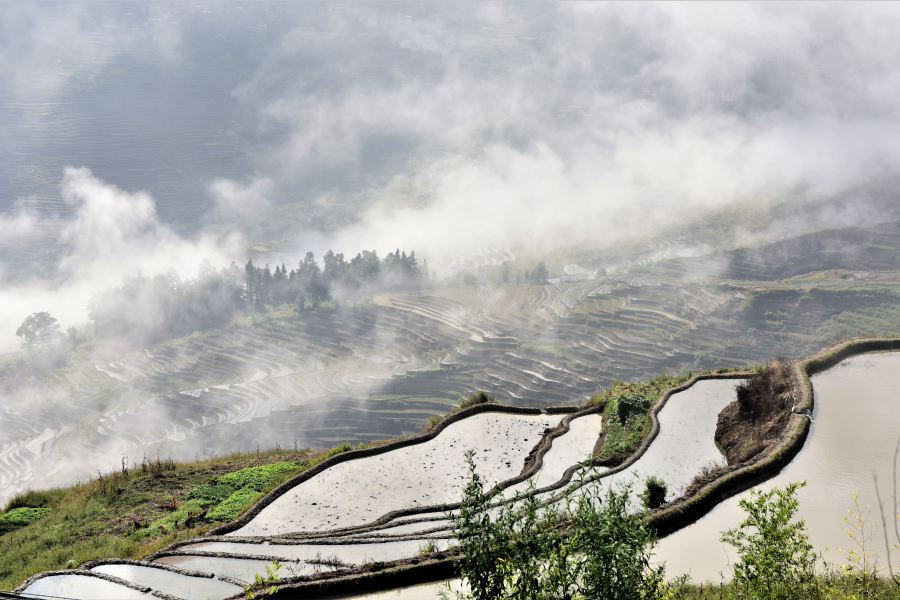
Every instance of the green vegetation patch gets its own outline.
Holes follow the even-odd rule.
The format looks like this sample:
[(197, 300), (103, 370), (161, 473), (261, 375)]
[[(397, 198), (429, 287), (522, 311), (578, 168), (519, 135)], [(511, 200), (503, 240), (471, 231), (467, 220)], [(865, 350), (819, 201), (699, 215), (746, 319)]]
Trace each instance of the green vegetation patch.
[[(42, 571), (64, 569), (72, 562), (76, 564), (95, 558), (140, 558), (171, 542), (205, 534), (215, 523), (201, 516), (205, 508), (223, 506), (214, 516), (224, 520), (238, 514), (272, 486), (323, 459), (326, 454), (345, 450), (342, 446), (329, 451), (311, 452), (276, 451), (248, 454), (236, 454), (208, 460), (182, 463), (164, 461), (106, 474), (99, 478), (67, 488), (24, 492), (10, 499), (0, 520), (0, 590), (12, 589), (28, 577)], [(231, 484), (249, 490), (232, 499), (238, 489), (231, 489)], [(4, 525), (12, 520), (17, 525), (10, 529)], [(240, 505), (239, 509), (225, 511), (236, 503)], [(231, 490), (225, 497), (220, 496), (226, 488)], [(19, 518), (28, 515), (28, 524)], [(193, 498), (187, 496), (199, 487)], [(258, 491), (249, 486), (265, 488)]]
[(627, 393), (610, 399), (605, 407), (606, 427), (604, 443), (597, 457), (602, 463), (613, 465), (620, 464), (636, 451), (644, 437), (648, 434), (651, 426), (651, 421), (649, 417), (649, 408), (657, 398), (641, 393)]
[(20, 529), (29, 525), (50, 514), (51, 508), (40, 508), (20, 507), (11, 510), (0, 516), (0, 535), (5, 534)]
[(281, 473), (297, 469), (301, 465), (291, 462), (276, 462), (276, 463), (246, 468), (220, 477), (217, 481), (218, 485), (232, 487), (236, 489), (247, 488), (251, 488), (257, 491), (262, 491)]
[(229, 497), (208, 513), (207, 519), (221, 521), (232, 521), (257, 500), (263, 493), (252, 488), (248, 487), (239, 490), (230, 495)]
[[(245, 468), (222, 476), (209, 483), (194, 487), (186, 496), (195, 504), (196, 513), (202, 508), (218, 505), (206, 515), (207, 520), (229, 521), (233, 519), (251, 504), (285, 473), (299, 469), (301, 465), (291, 462), (275, 462), (275, 463)], [(188, 517), (188, 502), (178, 512), (184, 512), (182, 519)], [(331, 450), (329, 456), (345, 450), (343, 445)], [(166, 520), (177, 522), (178, 516)], [(153, 526), (165, 525), (167, 523), (153, 523)], [(349, 444), (345, 444), (349, 450)]]

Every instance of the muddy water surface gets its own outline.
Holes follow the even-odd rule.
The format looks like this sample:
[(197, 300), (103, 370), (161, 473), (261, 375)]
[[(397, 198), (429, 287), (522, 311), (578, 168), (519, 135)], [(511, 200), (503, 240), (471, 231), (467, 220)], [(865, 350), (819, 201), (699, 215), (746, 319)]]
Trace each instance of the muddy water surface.
[[(888, 518), (888, 544), (897, 543), (890, 518), (900, 507), (893, 506), (891, 474), (894, 449), (900, 429), (900, 353), (858, 355), (812, 378), (815, 395), (814, 422), (804, 448), (782, 472), (758, 488), (764, 490), (805, 479), (809, 485), (799, 491), (800, 514), (806, 521), (811, 541), (817, 552), (826, 552), (825, 559), (843, 564), (843, 556), (838, 549), (850, 549), (850, 542), (842, 521), (852, 503), (851, 492), (858, 493), (862, 507), (872, 506), (872, 516), (878, 518), (879, 512), (872, 472), (878, 475), (885, 514)], [(670, 576), (689, 572), (695, 581), (719, 580), (721, 572), (728, 576), (728, 563), (737, 559), (733, 549), (719, 542), (720, 532), (737, 526), (744, 514), (738, 506), (739, 499), (750, 496), (748, 491), (721, 504), (698, 522), (662, 540), (657, 550), (657, 558), (665, 561)], [(885, 546), (879, 520), (875, 549), (880, 552), (879, 563), (885, 565)], [(896, 569), (900, 553), (893, 550), (892, 561)]]

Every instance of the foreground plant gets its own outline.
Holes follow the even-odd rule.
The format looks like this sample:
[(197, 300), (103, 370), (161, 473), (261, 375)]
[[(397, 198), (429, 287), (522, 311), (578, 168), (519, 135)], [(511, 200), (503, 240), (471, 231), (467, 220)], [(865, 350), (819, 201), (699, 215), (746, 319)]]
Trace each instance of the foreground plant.
[(462, 558), (459, 564), (459, 574), (467, 583), (469, 591), (455, 593), (457, 600), (539, 599), (571, 599), (590, 598), (647, 600), (666, 597), (671, 588), (664, 582), (664, 566), (651, 566), (650, 557), (656, 542), (655, 534), (638, 513), (629, 513), (631, 485), (624, 485), (602, 492), (599, 482), (582, 479), (576, 493), (571, 493), (556, 503), (545, 506), (533, 494), (533, 486), (503, 506), (490, 508), (491, 491), (485, 492), (483, 479), (476, 473), (472, 453), (466, 455), (470, 476), (458, 514), (449, 513)]
[(804, 519), (794, 521), (799, 505), (796, 493), (798, 489), (806, 485), (806, 481), (792, 483), (783, 488), (774, 487), (769, 493), (752, 489), (750, 499), (742, 499), (738, 505), (747, 513), (747, 518), (740, 523), (738, 527), (722, 533), (721, 541), (736, 547), (740, 560), (733, 567), (733, 580), (732, 587), (737, 597), (764, 600), (785, 600), (817, 597), (818, 588), (815, 570), (815, 565), (818, 558), (809, 542)]

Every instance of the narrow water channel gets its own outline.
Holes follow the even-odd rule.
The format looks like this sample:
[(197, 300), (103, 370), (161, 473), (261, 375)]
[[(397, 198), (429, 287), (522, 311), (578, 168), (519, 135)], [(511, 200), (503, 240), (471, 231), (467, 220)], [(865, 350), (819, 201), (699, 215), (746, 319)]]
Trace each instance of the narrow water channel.
[[(800, 516), (805, 519), (812, 545), (830, 562), (843, 564), (845, 558), (839, 549), (850, 550), (853, 546), (842, 521), (853, 502), (851, 493), (856, 491), (863, 509), (872, 506), (872, 517), (878, 523), (874, 549), (878, 554), (879, 565), (886, 567), (885, 543), (872, 473), (877, 474), (887, 522), (888, 546), (897, 543), (892, 515), (900, 511), (893, 498), (891, 471), (894, 451), (900, 429), (900, 395), (898, 389), (900, 366), (900, 353), (878, 353), (853, 357), (812, 378), (815, 396), (814, 422), (804, 448), (781, 473), (758, 487), (764, 490), (802, 480), (809, 484), (799, 492)], [(744, 514), (738, 505), (739, 499), (749, 497), (748, 491), (722, 503), (698, 522), (663, 539), (658, 546), (656, 558), (666, 562), (668, 575), (673, 576), (689, 572), (694, 581), (719, 581), (721, 576), (728, 577), (730, 563), (737, 559), (734, 549), (719, 542), (720, 532), (737, 526)], [(896, 573), (900, 553), (894, 549), (891, 559)]]

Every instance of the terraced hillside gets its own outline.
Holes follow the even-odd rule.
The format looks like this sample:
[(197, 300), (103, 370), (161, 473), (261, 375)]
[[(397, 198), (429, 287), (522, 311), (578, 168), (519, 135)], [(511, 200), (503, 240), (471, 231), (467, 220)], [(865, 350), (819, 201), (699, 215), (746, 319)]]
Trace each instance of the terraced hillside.
[[(138, 560), (99, 558), (66, 570), (37, 573), (15, 590), (26, 595), (77, 596), (96, 586), (105, 597), (175, 597), (187, 600), (236, 597), (260, 575), (283, 563), (278, 583), (301, 583), (324, 573), (351, 576), (381, 571), (397, 560), (409, 564), (443, 559), (453, 539), (453, 528), (444, 510), (456, 510), (467, 475), (466, 456), (474, 450), (473, 461), (487, 488), (500, 487), (507, 501), (519, 493), (536, 493), (541, 502), (559, 503), (565, 494), (581, 494), (589, 483), (576, 476), (608, 424), (601, 418), (608, 404), (603, 400), (589, 407), (570, 407), (542, 410), (485, 403), (457, 412), (424, 436), (337, 455), (285, 481), (242, 516), (201, 536), (176, 541)], [(734, 400), (734, 379), (696, 381), (677, 392), (653, 418), (658, 419), (662, 432), (646, 454), (631, 461), (638, 478), (664, 474), (672, 485), (672, 496), (680, 494), (711, 456), (720, 456), (712, 435), (719, 409)], [(671, 455), (671, 445), (687, 444), (694, 450), (686, 460), (660, 460), (652, 451), (661, 442), (661, 456)], [(593, 473), (603, 482), (632, 474), (601, 469)], [(684, 379), (658, 384), (670, 387)]]
[[(861, 250), (863, 272), (831, 269), (780, 282), (667, 277), (659, 273), (686, 263), (686, 258), (660, 259), (629, 267), (628, 272), (542, 285), (474, 286), (428, 290), (416, 295), (384, 294), (353, 306), (302, 312), (288, 305), (235, 322), (225, 328), (133, 351), (95, 350), (51, 373), (29, 378), (7, 392), (28, 399), (5, 412), (0, 451), (0, 496), (37, 483), (63, 482), (76, 475), (70, 465), (81, 465), (83, 474), (157, 452), (182, 457), (277, 445), (321, 448), (345, 441), (355, 443), (418, 432), (428, 417), (447, 412), (447, 405), (476, 390), (486, 390), (520, 407), (577, 402), (619, 379), (646, 379), (659, 373), (759, 364), (780, 355), (798, 357), (830, 340), (859, 333), (895, 333), (900, 302), (895, 271), (876, 271)], [(767, 246), (751, 250), (757, 253), (775, 252)], [(690, 258), (701, 266), (711, 259)], [(818, 244), (823, 236), (801, 244)]]

